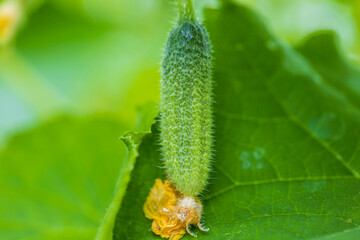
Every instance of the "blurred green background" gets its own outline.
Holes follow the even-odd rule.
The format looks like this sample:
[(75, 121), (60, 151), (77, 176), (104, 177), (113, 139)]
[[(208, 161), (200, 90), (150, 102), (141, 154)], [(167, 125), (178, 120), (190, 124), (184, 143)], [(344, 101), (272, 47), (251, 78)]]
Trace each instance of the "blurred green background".
[[(167, 35), (176, 18), (177, 12), (174, 0), (0, 0), (0, 216), (0, 239), (93, 239), (108, 206), (112, 201), (116, 180), (126, 178), (132, 168), (132, 163), (126, 161), (126, 148), (118, 139), (126, 130), (145, 129), (138, 117), (146, 119), (152, 102), (159, 102), (160, 63)], [(261, 14), (272, 32), (285, 42), (297, 46), (312, 32), (326, 29), (336, 31), (345, 58), (360, 67), (360, 0), (236, 0), (250, 7)], [(197, 14), (201, 20), (204, 7), (218, 8), (221, 0), (194, 0)]]
[[(10, 0), (0, 2), (2, 6), (7, 2), (17, 2), (21, 6), (19, 13), (24, 18), (11, 42), (0, 45), (0, 149), (5, 147), (8, 140), (14, 135), (25, 130), (33, 128), (48, 120), (60, 115), (86, 116), (100, 113), (116, 117), (131, 129), (136, 128), (136, 113), (138, 107), (149, 101), (159, 101), (160, 64), (164, 42), (176, 16), (175, 1), (163, 0), (101, 0)], [(244, 0), (239, 2), (251, 6), (262, 14), (273, 32), (289, 43), (296, 45), (308, 34), (319, 29), (332, 29), (339, 35), (341, 45), (349, 59), (356, 64), (360, 64), (360, 1), (354, 0)], [(220, 1), (212, 0), (195, 0), (196, 9), (201, 19), (203, 7), (218, 7)]]

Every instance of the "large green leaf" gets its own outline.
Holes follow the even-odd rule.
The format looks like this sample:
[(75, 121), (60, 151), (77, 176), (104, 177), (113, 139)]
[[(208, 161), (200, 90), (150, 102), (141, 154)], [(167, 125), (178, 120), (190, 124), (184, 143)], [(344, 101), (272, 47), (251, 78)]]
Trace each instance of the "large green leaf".
[(0, 153), (0, 239), (14, 240), (47, 239), (93, 239), (114, 193), (114, 187), (118, 178), (121, 185), (123, 178), (129, 175), (129, 162), (125, 161), (126, 149), (121, 143), (119, 139), (127, 127), (119, 123), (118, 119), (107, 117), (71, 118), (67, 117), (57, 119), (47, 123), (31, 131), (18, 135), (9, 142), (7, 148)]
[[(340, 86), (333, 84), (324, 71), (316, 71), (303, 56), (287, 45), (282, 43), (269, 32), (257, 15), (243, 7), (228, 4), (219, 10), (207, 10), (206, 15), (206, 22), (214, 47), (215, 66), (214, 73), (215, 82), (216, 156), (213, 162), (213, 175), (207, 190), (202, 197), (204, 205), (204, 222), (211, 230), (207, 233), (198, 233), (198, 239), (304, 239), (324, 236), (345, 231), (360, 226), (360, 109), (353, 99), (359, 99), (355, 93), (351, 94)], [(142, 207), (155, 179), (159, 177), (164, 178), (164, 172), (159, 151), (158, 126), (154, 124), (152, 134), (145, 135), (138, 149), (139, 155), (119, 211), (117, 217), (114, 230), (114, 239), (159, 239), (150, 231), (151, 221), (144, 217)], [(344, 76), (339, 73), (336, 78), (339, 83)], [(357, 75), (353, 81), (358, 83), (360, 79)], [(322, 61), (330, 61), (329, 57), (324, 57)], [(184, 239), (192, 239), (188, 234)]]

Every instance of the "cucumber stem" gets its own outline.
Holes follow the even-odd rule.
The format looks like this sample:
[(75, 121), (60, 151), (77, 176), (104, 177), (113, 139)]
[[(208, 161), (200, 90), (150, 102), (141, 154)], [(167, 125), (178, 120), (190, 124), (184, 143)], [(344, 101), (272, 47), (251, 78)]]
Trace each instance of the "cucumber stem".
[(188, 21), (192, 22), (196, 21), (194, 8), (193, 5), (193, 0), (178, 0), (179, 16), (179, 23), (187, 22)]

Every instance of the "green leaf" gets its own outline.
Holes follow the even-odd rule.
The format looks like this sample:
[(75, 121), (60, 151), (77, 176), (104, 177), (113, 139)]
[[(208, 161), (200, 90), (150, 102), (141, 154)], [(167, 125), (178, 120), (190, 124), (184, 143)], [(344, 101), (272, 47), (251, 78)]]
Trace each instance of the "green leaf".
[[(324, 236), (345, 231), (360, 226), (360, 109), (354, 100), (359, 98), (333, 83), (325, 73), (312, 66), (302, 55), (277, 39), (267, 30), (264, 23), (250, 10), (243, 7), (228, 4), (219, 10), (207, 10), (205, 24), (209, 31), (214, 48), (215, 62), (214, 76), (215, 82), (216, 155), (213, 164), (213, 175), (208, 188), (201, 197), (204, 205), (203, 221), (210, 229), (209, 233), (198, 232), (198, 239), (305, 239)], [(159, 151), (158, 125), (154, 124), (151, 134), (145, 135), (139, 147), (135, 166), (118, 214), (113, 232), (115, 239), (160, 239), (151, 232), (151, 221), (145, 218), (142, 207), (156, 178), (165, 178)], [(332, 79), (340, 82), (345, 77), (339, 73)], [(322, 61), (331, 61), (330, 57), (324, 57)], [(360, 78), (356, 77), (353, 81), (359, 83)], [(193, 239), (188, 234), (183, 239)]]
[(351, 240), (358, 239), (360, 236), (360, 228), (355, 228), (353, 229), (347, 230), (342, 232), (329, 235), (322, 237), (314, 239), (316, 240)]
[(301, 46), (296, 49), (303, 54), (321, 76), (326, 79), (326, 82), (336, 88), (340, 91), (345, 93), (349, 101), (359, 109), (360, 107), (360, 70), (350, 65), (345, 57), (341, 53), (337, 37), (332, 31), (321, 31), (310, 35)]
[(101, 240), (112, 239), (113, 232), (111, 231), (113, 230), (117, 214), (123, 197), (126, 191), (126, 187), (130, 179), (130, 173), (132, 172), (136, 158), (138, 157), (138, 148), (142, 141), (146, 133), (135, 133), (129, 132), (125, 134), (121, 138), (127, 146), (128, 150), (128, 155), (126, 160), (121, 169), (120, 174), (117, 185), (114, 198), (106, 212), (106, 214), (100, 227), (98, 231), (96, 239)]
[(153, 102), (149, 102), (145, 104), (138, 107), (138, 112), (137, 131), (143, 131), (141, 132), (128, 132), (124, 134), (121, 138), (126, 145), (128, 149), (128, 153), (125, 162), (121, 169), (114, 197), (109, 207), (106, 212), (105, 216), (98, 231), (96, 238), (98, 240), (109, 240), (113, 238), (113, 230), (117, 214), (122, 201), (122, 199), (126, 191), (126, 187), (130, 179), (130, 174), (133, 170), (136, 159), (139, 154), (138, 149), (144, 137), (150, 133), (149, 129), (151, 128), (151, 125), (155, 123), (154, 120), (157, 114), (158, 106)]
[(28, 132), (16, 136), (8, 144), (7, 148), (0, 153), (0, 239), (22, 239), (26, 240), (35, 239), (94, 239), (96, 232), (114, 193), (114, 187), (118, 177), (120, 184), (128, 172), (124, 171), (125, 166), (129, 167), (129, 162), (125, 161), (126, 151), (119, 138), (127, 127), (119, 123), (119, 119), (98, 116), (78, 119), (66, 117), (56, 119)]

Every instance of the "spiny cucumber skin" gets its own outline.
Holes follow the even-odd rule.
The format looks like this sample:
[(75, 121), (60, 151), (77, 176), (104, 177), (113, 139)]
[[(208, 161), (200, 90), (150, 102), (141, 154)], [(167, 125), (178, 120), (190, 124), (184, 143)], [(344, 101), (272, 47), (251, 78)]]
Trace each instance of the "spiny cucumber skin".
[(180, 21), (171, 31), (168, 38), (165, 49), (165, 53), (162, 64), (161, 95), (161, 102), (160, 106), (161, 116), (161, 131), (162, 155), (164, 160), (168, 178), (173, 185), (182, 193), (189, 196), (196, 196), (200, 194), (207, 184), (210, 168), (210, 163), (212, 155), (213, 134), (212, 97), (212, 85), (211, 73), (212, 67), (211, 46), (207, 32), (203, 26), (194, 20), (192, 21)]

